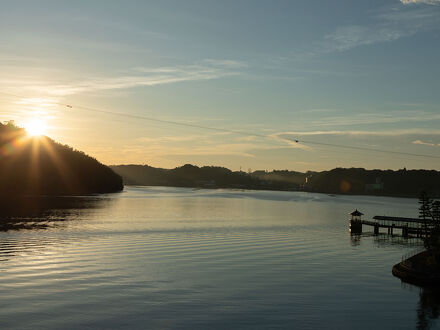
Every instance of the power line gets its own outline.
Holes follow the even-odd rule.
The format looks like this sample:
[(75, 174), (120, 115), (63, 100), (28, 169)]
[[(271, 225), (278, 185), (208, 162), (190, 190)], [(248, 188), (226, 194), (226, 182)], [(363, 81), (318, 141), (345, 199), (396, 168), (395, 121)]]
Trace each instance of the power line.
[[(71, 109), (80, 109), (86, 111), (111, 115), (120, 116), (128, 118), (138, 119), (180, 126), (195, 128), (240, 135), (257, 137), (267, 139), (273, 139), (272, 136), (240, 130), (234, 130), (222, 128), (200, 125), (176, 121), (160, 119), (152, 117), (146, 116), (129, 114), (118, 112), (94, 108), (78, 105), (66, 104), (68, 103), (52, 102), (54, 104)], [(396, 151), (373, 148), (364, 147), (330, 143), (315, 141), (310, 141), (297, 138), (291, 140), (285, 139), (286, 142), (302, 143), (308, 145), (315, 145), (319, 146), (339, 148), (355, 150), (374, 152), (391, 154), (409, 156), (440, 159), (440, 156), (405, 152)], [(0, 91), (0, 94), (6, 95), (22, 99), (25, 97), (10, 93)]]
[(440, 156), (432, 155), (419, 154), (415, 153), (402, 152), (372, 148), (355, 146), (344, 145), (327, 143), (311, 141), (301, 140), (299, 141), (305, 144), (311, 144), (325, 146), (343, 148), (348, 149), (352, 149), (364, 151), (370, 151), (384, 153), (388, 153), (401, 155), (412, 156), (422, 157), (435, 158), (439, 158), (440, 160)]
[[(139, 119), (158, 122), (163, 123), (202, 129), (211, 130), (230, 133), (249, 136), (249, 135), (257, 137), (269, 138), (269, 136), (261, 134), (221, 128), (200, 125), (182, 122), (161, 119), (145, 116), (129, 114), (88, 107), (76, 105), (74, 106), (70, 104), (55, 102), (51, 104), (53, 104), (65, 107), (71, 109), (75, 108), (80, 109), (87, 111), (106, 114), (111, 115), (121, 116), (130, 118)], [(7, 93), (0, 91), (0, 94), (11, 96), (18, 98), (25, 98), (15, 94)]]

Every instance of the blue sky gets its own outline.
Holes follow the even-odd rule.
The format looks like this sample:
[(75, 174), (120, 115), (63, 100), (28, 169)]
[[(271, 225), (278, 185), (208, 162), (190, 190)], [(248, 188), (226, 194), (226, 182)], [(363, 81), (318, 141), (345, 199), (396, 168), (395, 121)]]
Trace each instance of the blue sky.
[[(440, 169), (439, 159), (351, 150), (290, 142), (295, 139), (403, 152), (440, 156), (440, 0), (344, 1), (309, 1), (17, 1), (0, 4), (0, 92), (16, 94), (19, 98), (0, 94), (1, 118), (24, 123), (32, 117), (43, 118), (49, 127), (48, 135), (94, 156), (106, 164), (138, 163), (169, 168), (191, 162), (198, 165), (223, 165), (231, 168), (317, 170), (336, 167), (397, 168), (419, 168)], [(244, 131), (269, 136), (264, 138), (192, 128), (86, 111), (74, 106), (82, 106), (198, 125)], [(74, 104), (72, 109), (63, 108), (56, 103)]]

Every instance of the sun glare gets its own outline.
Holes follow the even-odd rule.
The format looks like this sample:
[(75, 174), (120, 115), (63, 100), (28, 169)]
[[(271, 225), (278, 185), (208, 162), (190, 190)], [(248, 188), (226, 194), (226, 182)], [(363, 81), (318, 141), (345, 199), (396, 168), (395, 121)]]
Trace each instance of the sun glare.
[(40, 136), (46, 133), (46, 124), (43, 120), (37, 119), (33, 119), (25, 124), (24, 127), (28, 135), (33, 136)]

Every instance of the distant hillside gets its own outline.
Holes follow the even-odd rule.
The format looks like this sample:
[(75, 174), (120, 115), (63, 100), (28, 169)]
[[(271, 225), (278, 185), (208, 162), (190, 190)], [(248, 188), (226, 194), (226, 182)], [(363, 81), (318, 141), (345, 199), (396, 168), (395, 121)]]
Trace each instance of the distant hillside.
[(209, 188), (220, 187), (229, 187), (244, 188), (246, 187), (254, 189), (258, 188), (259, 180), (243, 172), (235, 172), (223, 167), (206, 166), (200, 167), (187, 164), (173, 169), (164, 169), (151, 167), (147, 165), (122, 165), (110, 166), (114, 171), (123, 177), (125, 184), (144, 185), (154, 185), (184, 187), (205, 187)]
[(111, 192), (123, 190), (122, 178), (106, 166), (89, 156), (68, 146), (59, 144), (47, 137), (32, 138), (27, 136), (24, 129), (17, 127), (12, 123), (0, 124), (0, 195), (72, 195)]
[(253, 172), (252, 174), (239, 171), (232, 171), (224, 167), (208, 166), (199, 167), (188, 164), (174, 169), (166, 169), (156, 168), (146, 165), (118, 165), (110, 166), (115, 172), (122, 176), (125, 184), (132, 185), (153, 185), (185, 187), (224, 188), (258, 189), (277, 190), (298, 190), (300, 187), (300, 183), (304, 181), (305, 174), (302, 174), (302, 179), (298, 177), (298, 172), (293, 172), (296, 174), (288, 175), (287, 179), (276, 176), (267, 175), (264, 171)]
[(361, 168), (336, 168), (329, 171), (317, 172), (309, 173), (305, 184), (305, 188), (313, 191), (329, 193), (336, 193), (359, 194), (380, 195), (399, 196), (418, 197), (420, 192), (424, 191), (428, 192), (430, 196), (440, 196), (440, 172), (433, 170), (409, 170), (403, 169), (395, 171), (391, 170), (368, 170)]
[(275, 182), (279, 182), (290, 183), (299, 186), (303, 185), (305, 181), (306, 175), (308, 174), (294, 171), (282, 170), (273, 170), (272, 172), (264, 171), (256, 171), (252, 172), (252, 175), (264, 181)]
[(263, 171), (256, 171), (251, 173), (239, 172), (234, 172), (226, 168), (205, 166), (199, 167), (188, 164), (174, 169), (164, 169), (151, 167), (147, 165), (116, 165), (111, 167), (115, 172), (122, 176), (126, 184), (143, 185), (154, 185), (188, 187), (262, 189), (275, 190), (293, 190), (340, 194), (356, 194), (394, 196), (417, 197), (422, 189), (432, 196), (440, 196), (440, 172), (432, 170), (368, 170), (361, 168), (337, 168), (329, 171), (315, 172), (310, 171), (305, 173), (285, 170)]

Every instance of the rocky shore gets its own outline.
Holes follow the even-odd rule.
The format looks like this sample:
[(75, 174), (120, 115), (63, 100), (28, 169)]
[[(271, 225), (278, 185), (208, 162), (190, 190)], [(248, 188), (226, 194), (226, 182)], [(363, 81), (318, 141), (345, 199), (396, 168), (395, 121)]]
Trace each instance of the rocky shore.
[(427, 286), (440, 285), (440, 251), (436, 250), (426, 250), (407, 259), (393, 266), (392, 271), (393, 275), (400, 278), (402, 281), (421, 286)]

